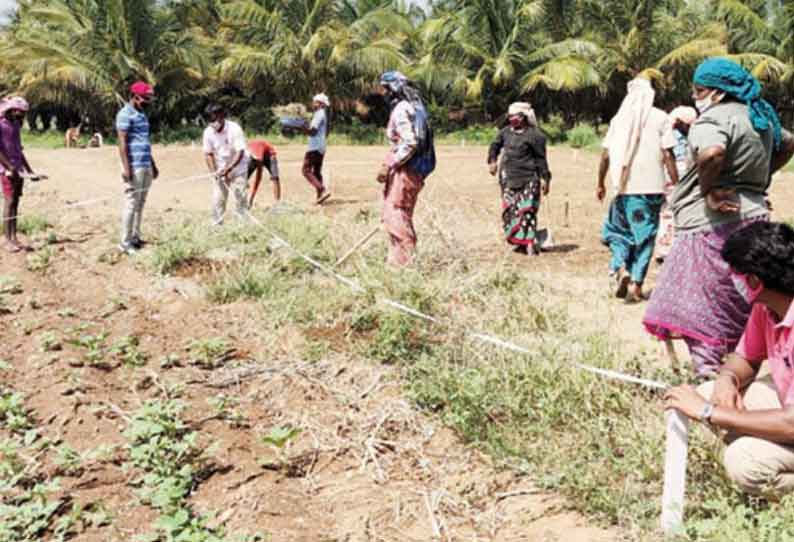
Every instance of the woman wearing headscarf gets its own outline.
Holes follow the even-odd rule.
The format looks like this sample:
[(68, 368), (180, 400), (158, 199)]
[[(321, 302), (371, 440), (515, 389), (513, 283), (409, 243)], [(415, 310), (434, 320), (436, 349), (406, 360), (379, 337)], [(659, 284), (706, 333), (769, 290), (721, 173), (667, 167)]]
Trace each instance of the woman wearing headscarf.
[[(687, 106), (679, 106), (672, 110), (669, 115), (676, 144), (672, 150), (675, 160), (676, 169), (679, 180), (693, 167), (694, 159), (689, 146), (687, 137), (691, 126), (697, 119), (697, 109)], [(673, 213), (669, 204), (676, 183), (668, 176), (664, 189), (665, 202), (660, 213), (660, 223), (656, 243), (656, 262), (662, 262), (669, 252), (674, 240), (674, 228)]]
[(729, 265), (719, 256), (723, 245), (732, 233), (750, 222), (769, 220), (764, 195), (772, 174), (783, 166), (794, 153), (794, 138), (781, 127), (777, 114), (769, 103), (762, 99), (760, 84), (749, 72), (734, 62), (721, 58), (712, 58), (703, 62), (695, 71), (693, 95), (700, 116), (690, 129), (689, 144), (695, 156), (695, 166), (676, 186), (671, 202), (675, 223), (676, 239), (662, 269), (644, 318), (644, 323), (648, 331), (664, 341), (679, 335), (687, 343), (696, 373), (702, 377), (716, 374), (725, 355), (734, 351), (750, 314), (751, 303), (732, 280)]
[(391, 108), (386, 134), (391, 146), (377, 176), (377, 181), (384, 184), (383, 222), (389, 237), (388, 263), (397, 266), (407, 265), (413, 260), (417, 238), (413, 223), (413, 215), (419, 192), (423, 188), (426, 177), (434, 170), (436, 162), (432, 130), (429, 124), (427, 112), (418, 91), (403, 74), (397, 71), (383, 73), (380, 79), (381, 89)]
[(21, 128), (25, 115), (29, 108), (27, 101), (18, 95), (0, 100), (0, 183), (4, 197), (3, 218), (3, 224), (6, 243), (5, 248), (10, 252), (19, 252), (28, 248), (18, 241), (17, 234), (17, 217), (19, 209), (19, 203), (22, 195), (25, 175), (32, 176), (33, 172), (24, 155), (21, 140)]
[(606, 179), (608, 172), (614, 194), (602, 232), (602, 242), (610, 248), (609, 274), (617, 297), (624, 297), (627, 303), (639, 302), (643, 297), (642, 288), (652, 257), (659, 224), (659, 215), (664, 200), (665, 170), (674, 183), (678, 180), (672, 150), (675, 146), (671, 122), (665, 112), (653, 106), (655, 93), (648, 79), (636, 78), (627, 85), (628, 92), (610, 125), (604, 142), (598, 177), (597, 198), (602, 202), (606, 194)]
[(496, 175), (499, 168), (498, 164), (500, 153), (502, 157), (499, 181), (502, 191), (502, 219), (505, 236), (508, 243), (515, 246), (515, 251), (537, 256), (539, 249), (536, 238), (537, 228), (537, 214), (541, 201), (541, 191), (545, 196), (549, 193), (551, 177), (546, 154), (546, 138), (538, 128), (534, 111), (529, 103), (517, 102), (510, 105), (508, 112), (508, 125), (499, 131), (489, 149), (488, 160), (490, 175)]

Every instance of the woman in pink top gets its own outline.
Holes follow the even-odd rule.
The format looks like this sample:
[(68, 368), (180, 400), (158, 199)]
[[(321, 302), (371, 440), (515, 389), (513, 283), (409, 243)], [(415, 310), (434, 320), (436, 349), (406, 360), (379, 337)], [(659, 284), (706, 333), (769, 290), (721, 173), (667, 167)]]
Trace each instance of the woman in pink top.
[(22, 148), (20, 131), (25, 115), (29, 107), (27, 101), (18, 96), (3, 99), (0, 103), (0, 181), (4, 198), (3, 221), (6, 242), (4, 247), (10, 252), (17, 252), (30, 249), (18, 241), (17, 234), (17, 219), (19, 204), (23, 190), (23, 177), (25, 173), (32, 175), (32, 170), (25, 157)]
[[(762, 222), (754, 222), (730, 235), (721, 252), (722, 257), (730, 266), (732, 278), (738, 290), (752, 307), (751, 315), (734, 355), (729, 356), (714, 380), (695, 389), (691, 386), (680, 386), (667, 391), (665, 407), (676, 409), (692, 419), (700, 420), (726, 432), (724, 462), (728, 474), (744, 491), (775, 499), (794, 490), (794, 333), (794, 266), (794, 229), (785, 224)], [(758, 379), (759, 370), (765, 360), (771, 376)]]

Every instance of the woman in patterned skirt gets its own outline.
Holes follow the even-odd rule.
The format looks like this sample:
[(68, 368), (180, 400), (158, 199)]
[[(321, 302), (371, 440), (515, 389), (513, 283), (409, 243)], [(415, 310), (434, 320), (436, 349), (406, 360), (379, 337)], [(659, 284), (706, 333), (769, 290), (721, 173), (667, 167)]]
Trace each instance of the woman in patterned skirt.
[(500, 153), (503, 157), (499, 179), (502, 190), (503, 224), (505, 236), (508, 243), (515, 246), (515, 251), (537, 256), (540, 248), (536, 237), (537, 229), (537, 214), (541, 201), (541, 193), (546, 196), (549, 192), (551, 178), (546, 155), (546, 138), (538, 128), (534, 112), (529, 103), (517, 102), (510, 106), (508, 112), (509, 125), (499, 131), (489, 149), (488, 162), (491, 175), (496, 175), (499, 169), (498, 164)]

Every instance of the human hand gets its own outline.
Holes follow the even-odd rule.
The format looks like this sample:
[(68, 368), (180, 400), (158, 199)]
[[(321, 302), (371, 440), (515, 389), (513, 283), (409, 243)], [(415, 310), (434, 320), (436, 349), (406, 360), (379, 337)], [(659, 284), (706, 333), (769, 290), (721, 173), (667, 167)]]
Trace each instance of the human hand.
[(596, 197), (599, 202), (603, 202), (606, 195), (606, 187), (603, 185), (599, 185), (597, 188), (596, 193)]
[(129, 168), (128, 167), (124, 167), (122, 173), (122, 177), (125, 182), (131, 182), (132, 178), (131, 172)]
[(701, 397), (692, 385), (683, 385), (667, 390), (664, 396), (665, 406), (665, 410), (674, 409), (679, 411), (691, 419), (698, 419), (707, 402), (702, 396)]
[(389, 172), (390, 174), (390, 169), (388, 165), (384, 164), (385, 165), (382, 165), (377, 175), (377, 181), (380, 183), (384, 183), (388, 180)]
[(495, 176), (496, 175), (498, 170), (498, 166), (496, 162), (493, 162), (488, 164), (489, 172), (491, 176)]
[(706, 196), (706, 203), (711, 210), (723, 213), (735, 213), (740, 211), (740, 203), (735, 189), (731, 188), (725, 189), (719, 189), (715, 188), (708, 192)]
[(743, 398), (739, 390), (736, 385), (735, 377), (728, 373), (722, 373), (715, 381), (711, 401), (716, 406), (721, 406), (734, 409), (744, 410)]
[(541, 190), (543, 195), (545, 196), (549, 194), (550, 190), (550, 183), (548, 180), (544, 179), (541, 183)]

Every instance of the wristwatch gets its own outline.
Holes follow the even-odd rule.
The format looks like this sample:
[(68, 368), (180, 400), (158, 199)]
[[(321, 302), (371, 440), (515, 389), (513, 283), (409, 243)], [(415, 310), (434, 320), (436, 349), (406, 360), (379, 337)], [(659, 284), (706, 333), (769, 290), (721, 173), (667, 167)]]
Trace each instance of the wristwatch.
[(704, 406), (699, 416), (700, 421), (704, 423), (711, 424), (711, 418), (713, 414), (714, 410), (714, 405), (708, 401)]

